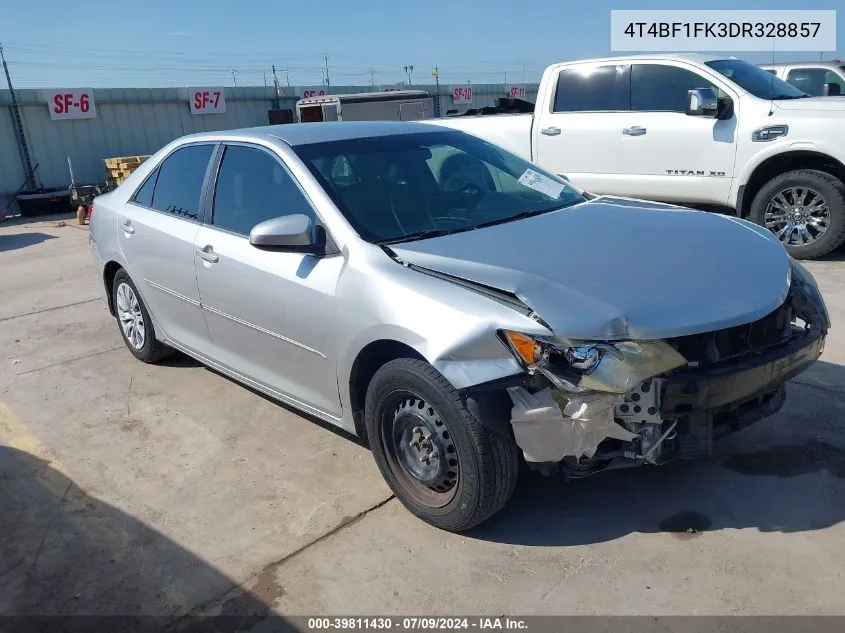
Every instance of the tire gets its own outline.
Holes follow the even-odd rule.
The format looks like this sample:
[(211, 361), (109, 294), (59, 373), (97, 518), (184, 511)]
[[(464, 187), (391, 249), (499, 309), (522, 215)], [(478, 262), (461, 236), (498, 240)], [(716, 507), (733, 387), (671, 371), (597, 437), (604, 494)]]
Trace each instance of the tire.
[[(365, 408), (365, 425), (371, 448), (380, 471), (397, 498), (411, 513), (435, 527), (454, 532), (467, 530), (483, 522), (503, 508), (513, 494), (518, 474), (519, 452), (513, 436), (506, 437), (486, 427), (468, 411), (456, 390), (437, 370), (423, 360), (400, 358), (388, 362), (375, 373), (368, 387)], [(410, 463), (413, 468), (427, 469), (425, 475), (438, 468), (443, 470), (437, 478), (425, 485), (404, 465)], [(418, 425), (431, 435), (421, 441), (422, 449), (412, 447), (416, 429)], [(422, 451), (421, 463), (432, 445), (438, 454), (425, 465), (417, 465), (418, 449)], [(404, 428), (403, 438), (407, 438), (412, 426), (410, 444), (401, 440), (398, 435)]]
[[(750, 220), (766, 228), (766, 212), (768, 207), (781, 192), (795, 188), (806, 188), (818, 193), (827, 204), (827, 219), (829, 223), (826, 230), (809, 243), (799, 244), (801, 238), (797, 231), (789, 231), (789, 244), (780, 238), (789, 254), (798, 259), (812, 259), (824, 256), (839, 247), (845, 240), (845, 185), (837, 178), (825, 172), (807, 169), (789, 171), (773, 178), (762, 187), (753, 200), (750, 211)], [(786, 222), (780, 222), (768, 227), (777, 236), (778, 231), (788, 228)], [(792, 208), (792, 198), (782, 195), (781, 199), (788, 203), (788, 207)], [(804, 202), (813, 202), (805, 197)], [(819, 229), (810, 228), (811, 233)], [(809, 226), (808, 222), (801, 226)], [(801, 206), (796, 208), (805, 209)]]
[[(154, 327), (148, 311), (134, 283), (124, 269), (120, 269), (116, 274), (112, 286), (112, 296), (116, 319), (120, 333), (129, 351), (139, 360), (146, 363), (153, 363), (172, 355), (173, 350), (156, 339)], [(131, 329), (129, 335), (123, 325), (121, 305), (126, 306), (126, 300), (133, 296), (137, 303), (137, 309), (132, 311), (138, 318), (134, 325), (140, 324), (143, 338), (142, 342), (133, 335), (130, 341)], [(125, 288), (131, 289), (131, 294), (125, 294)]]

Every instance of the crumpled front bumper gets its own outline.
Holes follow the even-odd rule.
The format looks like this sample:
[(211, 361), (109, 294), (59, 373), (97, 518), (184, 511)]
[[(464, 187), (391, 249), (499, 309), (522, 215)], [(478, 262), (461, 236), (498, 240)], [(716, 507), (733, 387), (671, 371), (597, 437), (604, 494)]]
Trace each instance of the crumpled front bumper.
[[(781, 307), (759, 323), (771, 325), (770, 316), (789, 315), (784, 323), (791, 332), (781, 340), (757, 346), (752, 344), (751, 325), (741, 331), (740, 339), (749, 341), (740, 353), (734, 351), (726, 358), (689, 361), (686, 366), (648, 379), (624, 395), (611, 393), (567, 391), (564, 386), (534, 374), (532, 382), (506, 387), (512, 403), (510, 422), (514, 436), (529, 463), (539, 464), (542, 470), (562, 468), (572, 476), (586, 476), (605, 469), (646, 464), (661, 464), (672, 460), (705, 457), (711, 454), (713, 439), (771, 415), (781, 408), (785, 399), (785, 383), (812, 365), (822, 354), (829, 324), (829, 318), (818, 288), (805, 279), (794, 279), (787, 299)], [(722, 335), (726, 332), (703, 333), (700, 343), (715, 344), (709, 337)]]

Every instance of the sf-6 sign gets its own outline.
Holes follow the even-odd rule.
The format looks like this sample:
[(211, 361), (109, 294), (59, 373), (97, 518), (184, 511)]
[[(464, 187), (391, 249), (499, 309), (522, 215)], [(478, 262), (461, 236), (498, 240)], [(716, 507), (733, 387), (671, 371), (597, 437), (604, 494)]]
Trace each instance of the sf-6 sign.
[(51, 92), (47, 101), (51, 120), (64, 120), (96, 118), (96, 109), (92, 89), (67, 89)]
[(225, 113), (226, 109), (225, 97), (222, 88), (192, 88), (188, 90), (189, 103), (192, 114)]

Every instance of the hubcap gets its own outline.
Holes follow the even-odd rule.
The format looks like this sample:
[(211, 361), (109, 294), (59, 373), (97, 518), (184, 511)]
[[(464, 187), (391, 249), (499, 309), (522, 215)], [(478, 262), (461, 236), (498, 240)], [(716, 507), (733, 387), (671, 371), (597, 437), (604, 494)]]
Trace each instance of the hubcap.
[(771, 198), (764, 213), (765, 226), (786, 246), (805, 246), (818, 240), (828, 229), (830, 222), (830, 212), (827, 201), (819, 192), (807, 187), (791, 187), (781, 191)]
[(145, 345), (145, 324), (139, 301), (133, 289), (127, 283), (119, 283), (116, 293), (116, 300), (118, 316), (122, 330), (126, 339), (134, 349), (139, 350)]
[(433, 407), (420, 398), (409, 395), (400, 401), (393, 412), (393, 447), (399, 465), (409, 475), (411, 480), (437, 493), (448, 493), (456, 486), (458, 479), (458, 464), (455, 446), (447, 428)]

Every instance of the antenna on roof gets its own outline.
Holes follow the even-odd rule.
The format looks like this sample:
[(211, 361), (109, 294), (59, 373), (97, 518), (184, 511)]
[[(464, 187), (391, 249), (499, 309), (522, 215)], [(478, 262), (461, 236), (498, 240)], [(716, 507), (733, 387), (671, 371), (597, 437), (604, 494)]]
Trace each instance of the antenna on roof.
[[(773, 110), (774, 82), (776, 70), (776, 68), (771, 74), (770, 101), (770, 108), (768, 116), (773, 116)], [(776, 40), (773, 39), (772, 62), (773, 68), (775, 64), (775, 44)]]

